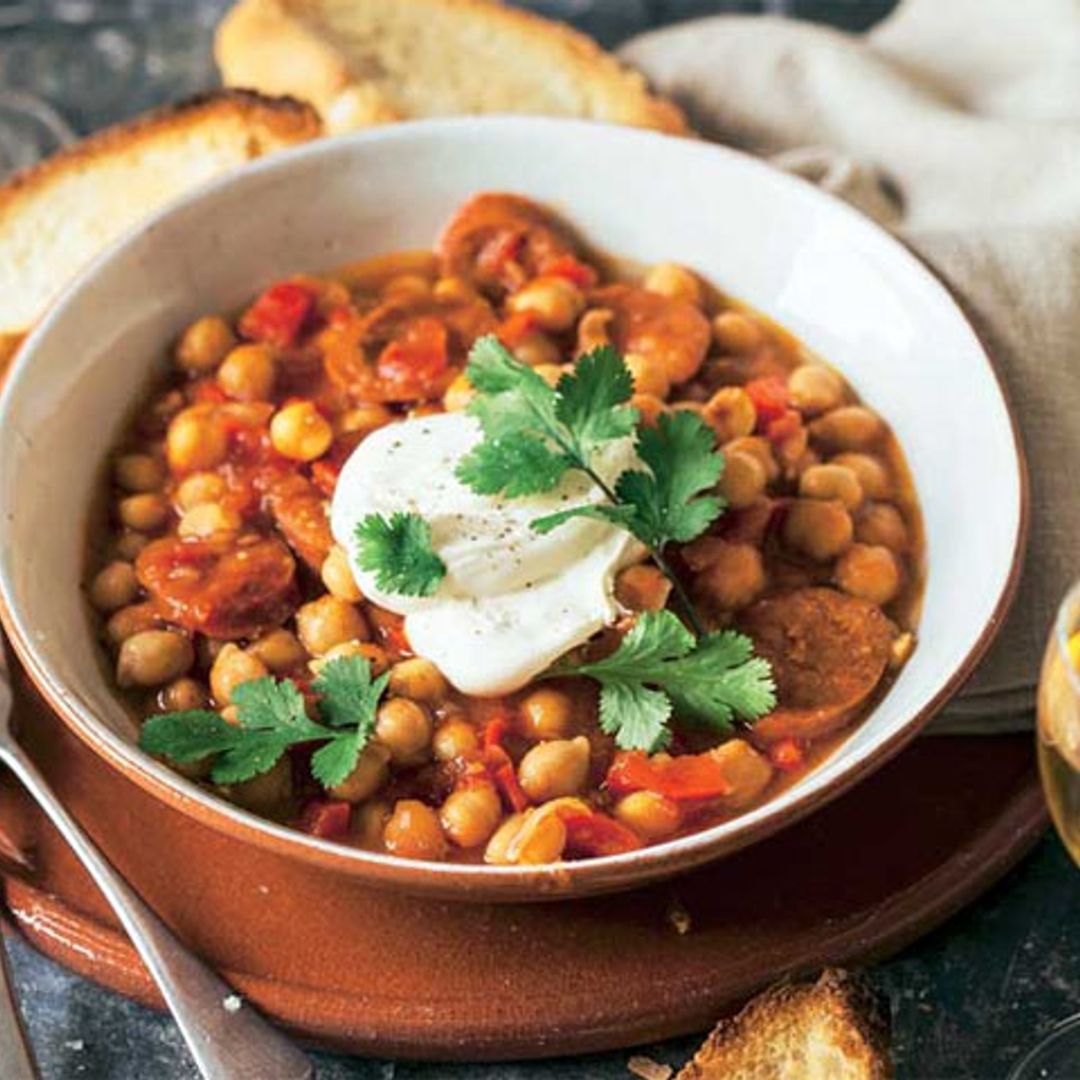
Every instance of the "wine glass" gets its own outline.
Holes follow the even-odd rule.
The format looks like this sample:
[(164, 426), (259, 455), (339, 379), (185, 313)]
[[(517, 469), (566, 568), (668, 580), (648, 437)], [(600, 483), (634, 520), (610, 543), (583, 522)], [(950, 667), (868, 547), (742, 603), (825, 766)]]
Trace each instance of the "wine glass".
[[(1074, 861), (1080, 864), (1080, 585), (1078, 581), (1065, 598), (1050, 633), (1045, 652), (1039, 685), (1036, 730), (1037, 754), (1041, 780), (1055, 827)], [(1062, 1021), (1016, 1065), (1008, 1080), (1073, 1080), (1080, 1075), (1080, 1017), (1080, 1013)]]

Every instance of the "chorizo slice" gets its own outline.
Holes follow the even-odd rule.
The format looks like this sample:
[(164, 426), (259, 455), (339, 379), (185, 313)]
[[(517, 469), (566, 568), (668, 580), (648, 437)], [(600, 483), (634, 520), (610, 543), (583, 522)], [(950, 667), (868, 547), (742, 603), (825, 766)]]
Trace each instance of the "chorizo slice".
[(768, 743), (786, 737), (813, 738), (838, 730), (850, 720), (856, 708), (873, 692), (886, 669), (896, 628), (876, 605), (829, 588), (809, 587), (760, 600), (740, 615), (739, 628), (753, 639), (757, 652), (772, 664), (780, 706), (753, 727), (755, 738)]
[(253, 637), (282, 623), (294, 612), (298, 599), (293, 556), (282, 541), (246, 535), (238, 539), (221, 537), (199, 540), (170, 537), (151, 542), (139, 555), (136, 564), (137, 577), (169, 622), (211, 638), (229, 640)]
[(702, 365), (711, 342), (711, 330), (708, 320), (700, 309), (689, 301), (673, 299), (638, 286), (617, 284), (594, 290), (590, 295), (590, 305), (613, 312), (609, 327), (612, 342), (622, 354), (634, 353), (653, 361), (663, 369), (672, 383), (681, 383), (693, 378)]
[(327, 513), (326, 497), (316, 484), (295, 472), (277, 482), (267, 491), (266, 506), (275, 524), (295, 553), (314, 571), (319, 572), (334, 544)]
[(482, 193), (468, 200), (452, 218), (437, 241), (436, 250), (442, 275), (464, 278), (489, 295), (499, 297), (514, 292), (557, 260), (577, 254), (577, 245), (569, 229), (538, 204), (519, 196), (500, 193)]

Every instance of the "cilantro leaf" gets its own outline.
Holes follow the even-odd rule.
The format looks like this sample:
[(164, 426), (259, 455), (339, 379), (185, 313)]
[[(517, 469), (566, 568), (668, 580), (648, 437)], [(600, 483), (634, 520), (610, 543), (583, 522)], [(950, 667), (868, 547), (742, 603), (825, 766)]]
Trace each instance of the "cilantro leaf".
[(578, 459), (586, 463), (603, 442), (632, 435), (638, 419), (638, 411), (626, 404), (633, 396), (633, 379), (621, 356), (611, 346), (604, 346), (588, 353), (579, 358), (572, 372), (562, 376), (557, 386), (556, 417), (570, 432)]
[(372, 681), (368, 662), (361, 658), (339, 658), (328, 663), (312, 686), (320, 696), (318, 711), (321, 722), (309, 718), (305, 698), (293, 681), (262, 678), (242, 684), (233, 691), (232, 702), (237, 708), (237, 724), (227, 722), (216, 712), (201, 709), (153, 716), (143, 724), (138, 743), (143, 750), (181, 764), (214, 757), (210, 778), (221, 785), (243, 782), (271, 770), (292, 745), (319, 742), (325, 744), (312, 756), (312, 774), (325, 787), (332, 788), (347, 778), (374, 732), (377, 707), (388, 683), (388, 674)]
[(387, 518), (380, 514), (368, 514), (357, 526), (354, 534), (358, 547), (357, 561), (360, 568), (375, 574), (377, 586), (385, 592), (424, 597), (433, 595), (447, 572), (445, 564), (433, 549), (430, 528), (423, 518), (414, 513), (398, 511)]
[(511, 498), (543, 493), (551, 490), (560, 482), (568, 467), (566, 455), (551, 449), (547, 441), (525, 432), (516, 432), (487, 439), (478, 445), (460, 460), (456, 472), (457, 478), (477, 494), (502, 494)]
[(551, 670), (550, 675), (576, 674), (590, 677), (601, 683), (600, 708), (601, 725), (622, 749), (641, 749), (652, 754), (670, 741), (669, 721), (673, 713), (726, 733), (736, 716), (749, 722), (769, 712), (775, 704), (775, 692), (768, 663), (752, 656), (752, 644), (745, 636), (729, 631), (697, 639), (672, 612), (644, 612), (615, 652), (600, 660), (583, 663), (560, 663)]

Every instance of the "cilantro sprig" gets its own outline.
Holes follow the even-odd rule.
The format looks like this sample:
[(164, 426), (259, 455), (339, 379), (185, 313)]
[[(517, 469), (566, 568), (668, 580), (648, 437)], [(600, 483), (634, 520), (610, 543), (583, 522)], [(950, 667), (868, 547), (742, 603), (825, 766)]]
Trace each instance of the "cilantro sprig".
[(601, 684), (599, 715), (602, 731), (613, 736), (619, 747), (656, 752), (669, 744), (671, 736), (669, 722), (674, 712), (683, 720), (704, 725), (721, 734), (731, 734), (735, 718), (750, 722), (773, 710), (777, 698), (770, 668), (766, 660), (753, 656), (750, 639), (734, 631), (725, 631), (696, 638), (671, 611), (644, 612), (611, 655), (592, 662), (561, 661), (546, 676), (585, 675)]
[(386, 592), (412, 596), (427, 597), (433, 595), (447, 572), (446, 565), (433, 549), (430, 527), (420, 515), (412, 512), (394, 512), (389, 519), (380, 514), (369, 514), (357, 524), (354, 534), (357, 546), (357, 562), (361, 569), (374, 573), (378, 587)]
[(306, 743), (323, 743), (311, 758), (312, 775), (327, 789), (339, 785), (352, 771), (375, 729), (377, 706), (387, 686), (388, 674), (372, 680), (369, 662), (361, 657), (347, 657), (329, 661), (311, 686), (318, 696), (317, 719), (309, 717), (304, 696), (292, 680), (257, 679), (238, 686), (231, 697), (237, 709), (237, 724), (229, 723), (212, 710), (192, 710), (162, 714), (148, 719), (140, 730), (139, 745), (144, 750), (182, 765), (214, 757), (210, 778), (217, 784), (239, 783), (270, 771), (291, 746)]

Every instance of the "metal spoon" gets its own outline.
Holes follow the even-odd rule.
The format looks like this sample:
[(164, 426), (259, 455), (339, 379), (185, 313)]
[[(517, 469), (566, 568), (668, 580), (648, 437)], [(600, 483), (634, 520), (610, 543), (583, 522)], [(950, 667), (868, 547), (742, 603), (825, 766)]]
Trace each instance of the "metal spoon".
[[(209, 1080), (306, 1080), (314, 1075), (311, 1063), (285, 1036), (278, 1032), (196, 957), (174, 935), (113, 868), (55, 796), (45, 779), (16, 741), (11, 730), (12, 697), (3, 648), (0, 643), (0, 761), (11, 769), (68, 843), (112, 907), (166, 1001), (201, 1075)], [(0, 1021), (0, 1038), (22, 1034), (18, 1026)], [(0, 1049), (0, 1063), (18, 1060), (18, 1046), (10, 1050)], [(22, 1055), (29, 1060), (24, 1041)], [(20, 1075), (3, 1071), (3, 1077)]]

